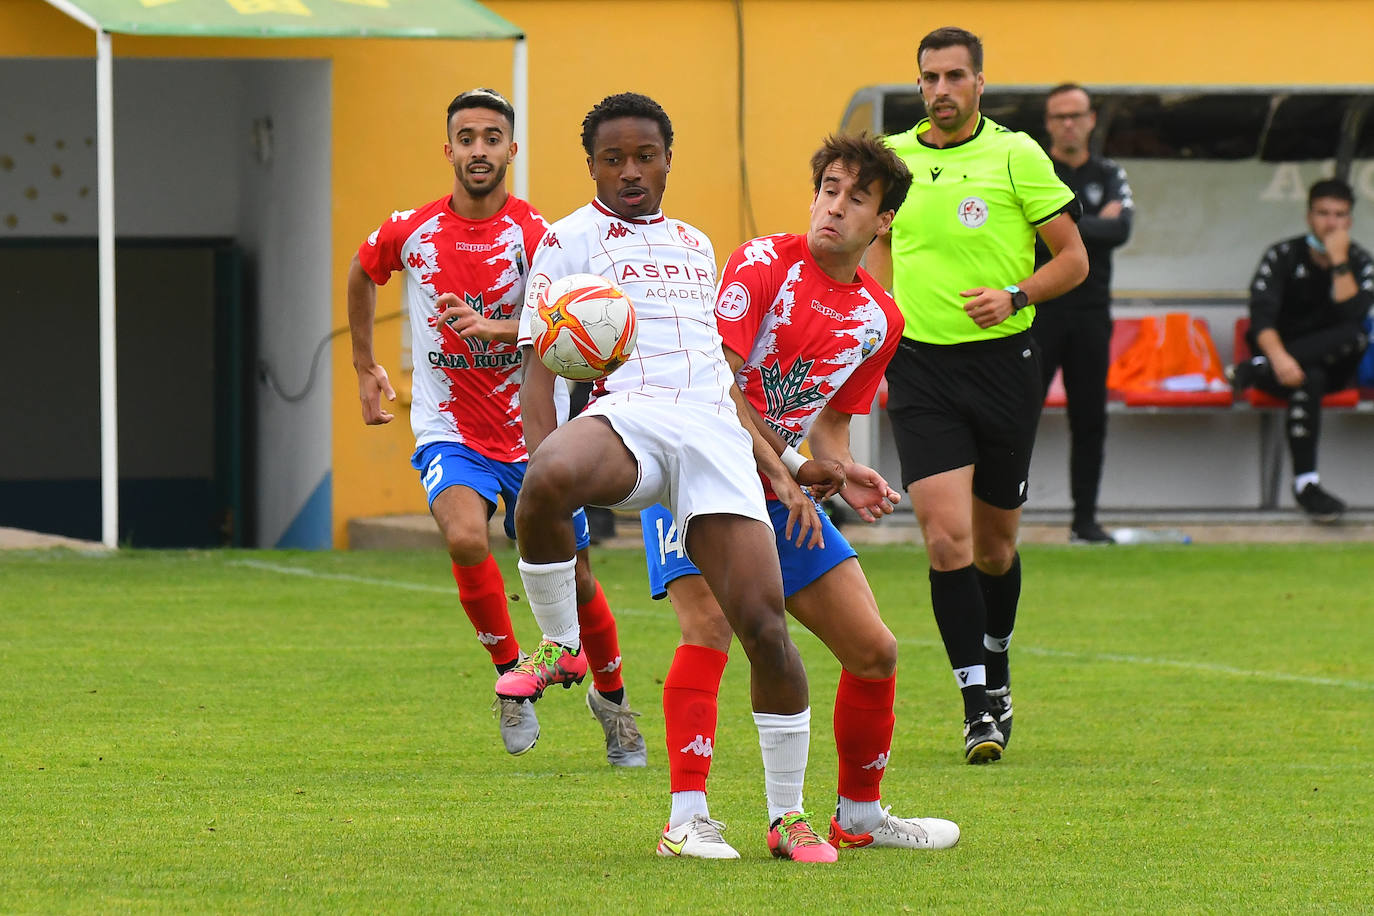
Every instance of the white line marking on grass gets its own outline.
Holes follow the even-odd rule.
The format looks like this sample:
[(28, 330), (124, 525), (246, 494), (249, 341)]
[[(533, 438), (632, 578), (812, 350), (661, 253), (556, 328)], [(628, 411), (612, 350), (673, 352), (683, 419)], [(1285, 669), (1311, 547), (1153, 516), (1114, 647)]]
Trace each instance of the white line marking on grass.
[[(1072, 659), (1091, 662), (1108, 662), (1147, 666), (1164, 667), (1237, 677), (1320, 686), (1345, 688), (1374, 691), (1374, 682), (1337, 679), (1280, 672), (1244, 669), (1209, 663), (1110, 653), (1091, 653), (1018, 645), (1018, 651), (1037, 656)], [(944, 648), (943, 643), (928, 640), (898, 639), (899, 644), (915, 645), (927, 648)]]
[[(1252, 679), (1374, 691), (1374, 682), (1338, 679), (1279, 672), (1245, 669), (1215, 664), (1111, 653), (1089, 653), (1018, 645), (1019, 652), (1045, 657), (1075, 659), (1092, 662), (1107, 662), (1178, 669)], [(254, 560), (233, 560), (228, 565), (252, 568), (260, 571), (414, 591), (453, 595), (454, 588), (336, 573), (326, 573), (303, 567), (289, 566)], [(614, 614), (633, 616), (657, 615), (661, 612), (631, 607), (614, 608)], [(898, 643), (929, 648), (943, 648), (943, 644), (935, 641), (901, 638)]]

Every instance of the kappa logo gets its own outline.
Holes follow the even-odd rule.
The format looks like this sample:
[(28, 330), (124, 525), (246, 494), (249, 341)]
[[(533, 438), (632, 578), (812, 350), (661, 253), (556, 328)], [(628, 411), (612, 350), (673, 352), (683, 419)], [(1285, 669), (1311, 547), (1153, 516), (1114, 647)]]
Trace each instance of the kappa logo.
[(699, 733), (690, 743), (680, 749), (680, 753), (693, 753), (705, 758), (709, 758), (713, 756), (713, 752), (712, 739), (706, 738)]
[(959, 221), (968, 228), (980, 228), (985, 224), (988, 218), (988, 207), (984, 200), (975, 196), (970, 196), (960, 202), (957, 213)]
[(885, 770), (889, 759), (889, 752), (883, 752), (878, 755), (876, 759), (862, 767), (863, 769), (878, 770)]
[(598, 669), (599, 672), (609, 674), (614, 672), (621, 667), (622, 659), (618, 654), (614, 659), (610, 661), (607, 665), (602, 668)]
[(768, 265), (777, 259), (773, 239), (765, 237), (753, 240), (743, 250), (743, 261), (740, 267), (745, 267), (755, 264)]
[(407, 264), (414, 269), (419, 269), (427, 265), (422, 253), (412, 251), (407, 258)]
[(605, 240), (620, 239), (635, 233), (631, 229), (618, 222), (614, 222), (608, 229)]
[(495, 645), (508, 637), (504, 635), (498, 635), (486, 632), (479, 631), (477, 635), (478, 641), (484, 645)]
[(561, 244), (554, 232), (550, 231), (544, 237), (542, 241), (542, 245), (549, 248), (556, 247), (561, 248)]

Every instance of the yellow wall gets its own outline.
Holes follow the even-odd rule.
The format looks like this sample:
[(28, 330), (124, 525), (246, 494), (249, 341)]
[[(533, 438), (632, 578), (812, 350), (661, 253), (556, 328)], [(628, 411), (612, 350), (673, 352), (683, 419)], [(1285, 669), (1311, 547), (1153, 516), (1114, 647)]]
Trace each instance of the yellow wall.
[[(859, 86), (915, 79), (914, 47), (922, 34), (940, 25), (959, 24), (984, 37), (988, 84), (1051, 84), (1070, 78), (1087, 84), (1356, 85), (1374, 83), (1374, 57), (1353, 50), (1374, 47), (1374, 0), (1102, 0), (969, 0), (955, 7), (903, 0), (744, 0), (746, 143), (754, 227), (761, 233), (800, 227), (809, 191), (806, 161), (820, 138), (835, 127), (850, 94)], [(741, 196), (736, 121), (736, 4), (727, 0), (491, 0), (486, 4), (529, 34), (531, 100), (529, 154), (533, 203), (553, 219), (584, 203), (591, 193), (579, 144), (580, 118), (602, 95), (632, 89), (657, 97), (672, 117), (678, 134), (667, 208), (710, 234), (721, 256), (747, 237), (748, 223)], [(195, 40), (115, 37), (117, 56), (333, 58), (334, 318), (346, 325), (342, 279), (357, 244), (392, 210), (438, 198), (451, 182), (441, 155), (443, 109), (457, 91), (480, 84), (511, 92), (509, 42)], [(334, 525), (337, 544), (345, 546), (345, 523), (353, 516), (424, 511), (422, 493), (407, 462), (412, 443), (404, 412), (386, 429), (362, 427), (348, 348), (343, 338), (334, 349)], [(0, 56), (92, 56), (94, 41), (89, 32), (36, 0), (0, 0)], [(395, 367), (399, 324), (378, 327), (377, 351), (386, 364)], [(395, 290), (382, 292), (379, 312), (396, 308)]]

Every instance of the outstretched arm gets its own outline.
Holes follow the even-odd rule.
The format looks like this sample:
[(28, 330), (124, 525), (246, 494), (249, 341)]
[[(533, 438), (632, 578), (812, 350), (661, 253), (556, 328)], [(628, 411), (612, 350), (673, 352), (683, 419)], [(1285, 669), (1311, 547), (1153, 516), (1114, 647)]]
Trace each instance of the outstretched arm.
[(876, 470), (856, 462), (850, 450), (850, 415), (827, 405), (817, 417), (810, 431), (809, 440), (813, 455), (820, 459), (833, 460), (841, 464), (845, 473), (844, 483), (838, 494), (867, 522), (877, 521), (882, 515), (891, 514), (901, 497)]

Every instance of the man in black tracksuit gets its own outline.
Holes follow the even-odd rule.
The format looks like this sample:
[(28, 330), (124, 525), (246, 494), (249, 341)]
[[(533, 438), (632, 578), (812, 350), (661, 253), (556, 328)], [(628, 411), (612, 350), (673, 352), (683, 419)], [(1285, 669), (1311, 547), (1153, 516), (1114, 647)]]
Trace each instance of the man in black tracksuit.
[(1316, 467), (1322, 396), (1352, 384), (1367, 341), (1361, 324), (1374, 301), (1374, 261), (1369, 253), (1350, 239), (1354, 198), (1350, 185), (1338, 178), (1315, 182), (1309, 192), (1306, 235), (1286, 239), (1267, 249), (1251, 283), (1248, 339), (1254, 358), (1231, 369), (1232, 383), (1238, 388), (1253, 386), (1289, 401), (1285, 427), (1291, 458), (1295, 499), (1312, 520), (1322, 522), (1337, 521), (1347, 506), (1320, 486)]
[[(1110, 311), (1111, 252), (1129, 238), (1133, 209), (1132, 193), (1124, 170), (1113, 161), (1089, 153), (1089, 138), (1097, 121), (1087, 91), (1075, 84), (1063, 84), (1051, 90), (1046, 101), (1045, 120), (1051, 143), (1048, 151), (1058, 177), (1073, 190), (1084, 212), (1078, 226), (1089, 257), (1089, 274), (1081, 285), (1058, 298), (1039, 304), (1031, 332), (1042, 350), (1042, 372), (1045, 389), (1062, 365), (1071, 438), (1069, 467), (1073, 513), (1070, 542), (1110, 544), (1113, 538), (1097, 522), (1097, 501), (1102, 470), (1106, 423), (1107, 380), (1112, 322)], [(1049, 259), (1049, 251), (1037, 240), (1037, 266)]]

